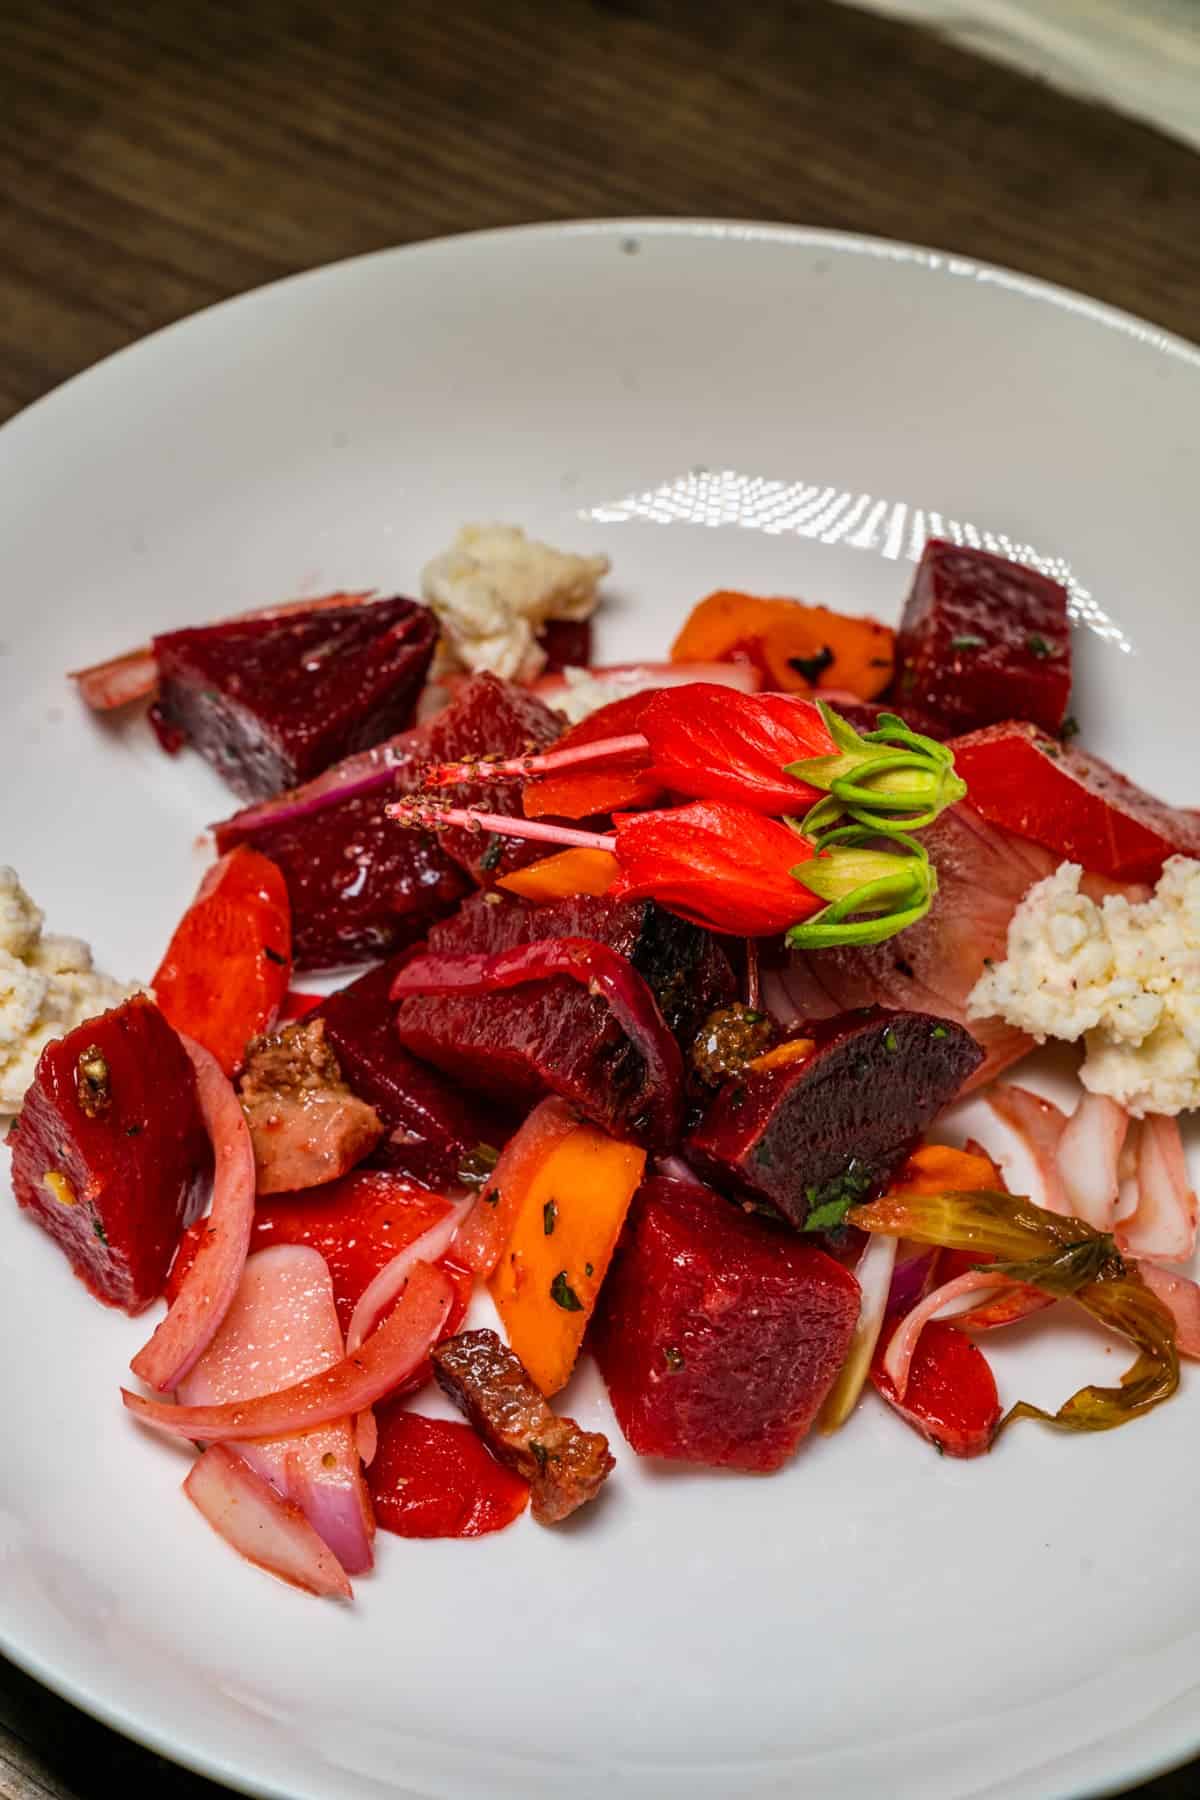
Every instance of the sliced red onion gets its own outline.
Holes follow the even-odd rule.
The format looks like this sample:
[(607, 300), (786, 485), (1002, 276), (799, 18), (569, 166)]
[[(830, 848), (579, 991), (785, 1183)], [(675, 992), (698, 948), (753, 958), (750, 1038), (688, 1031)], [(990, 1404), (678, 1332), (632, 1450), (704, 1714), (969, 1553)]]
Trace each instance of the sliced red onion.
[(1133, 1257), (1173, 1262), (1184, 1261), (1193, 1254), (1196, 1240), (1197, 1214), (1196, 1196), (1191, 1188), (1177, 1118), (1151, 1114), (1142, 1121), (1137, 1152), (1137, 1210), (1117, 1226), (1119, 1247)]
[(1188, 1277), (1162, 1269), (1149, 1261), (1138, 1264), (1139, 1272), (1146, 1286), (1168, 1309), (1175, 1319), (1177, 1347), (1181, 1355), (1200, 1359), (1200, 1287)]
[(183, 1034), (178, 1035), (195, 1069), (200, 1110), (213, 1147), (215, 1163), (211, 1209), (200, 1247), (165, 1318), (130, 1364), (135, 1375), (159, 1391), (172, 1391), (195, 1365), (220, 1328), (237, 1288), (247, 1256), (255, 1206), (255, 1161), (248, 1127), (235, 1091), (212, 1054)]
[(1113, 1231), (1119, 1192), (1119, 1162), (1129, 1124), (1128, 1114), (1111, 1098), (1085, 1091), (1059, 1138), (1056, 1159), (1068, 1210), (1098, 1231)]
[(1039, 1202), (1045, 1209), (1063, 1215), (1069, 1214), (1071, 1209), (1057, 1163), (1058, 1146), (1067, 1124), (1066, 1115), (1052, 1102), (1016, 1084), (995, 1083), (984, 1097), (992, 1111), (1017, 1134), (1033, 1160), (1042, 1190)]
[[(280, 1244), (256, 1252), (248, 1258), (234, 1300), (215, 1339), (176, 1392), (181, 1405), (212, 1405), (248, 1399), (280, 1388), (335, 1366), (346, 1354), (329, 1271), (323, 1255), (309, 1246)], [(285, 1499), (297, 1505), (349, 1574), (363, 1573), (373, 1565), (374, 1521), (351, 1422), (344, 1417), (302, 1433), (243, 1444), (242, 1458)]]
[(655, 1171), (661, 1176), (692, 1185), (705, 1185), (702, 1179), (679, 1154), (673, 1154), (655, 1159)]
[(683, 1115), (683, 1065), (680, 1047), (667, 1026), (651, 990), (627, 957), (601, 942), (577, 936), (540, 940), (495, 954), (423, 955), (399, 971), (390, 992), (393, 1001), (417, 994), (484, 994), (564, 975), (603, 997), (644, 1061), (648, 1083), (662, 1115), (664, 1135), (677, 1136)]
[(903, 1400), (907, 1387), (912, 1358), (924, 1326), (939, 1314), (946, 1305), (971, 1293), (986, 1289), (999, 1289), (1015, 1285), (1009, 1277), (979, 1269), (969, 1271), (935, 1289), (903, 1319), (891, 1338), (883, 1359), (883, 1368), (893, 1385), (898, 1399)]
[(855, 1270), (860, 1289), (860, 1313), (846, 1359), (822, 1410), (821, 1429), (829, 1435), (839, 1429), (851, 1415), (869, 1375), (872, 1360), (888, 1308), (899, 1240), (883, 1234), (874, 1234), (869, 1239)]
[(352, 1599), (352, 1588), (345, 1570), (298, 1507), (281, 1498), (271, 1485), (249, 1467), (242, 1457), (219, 1443), (203, 1451), (182, 1485), (185, 1492), (216, 1532), (249, 1562), (312, 1594)]
[(348, 1354), (353, 1354), (370, 1334), (385, 1311), (403, 1290), (415, 1264), (421, 1261), (435, 1263), (449, 1250), (466, 1218), (480, 1200), (475, 1194), (450, 1203), (446, 1214), (417, 1239), (401, 1250), (379, 1271), (362, 1294), (355, 1308), (347, 1331), (346, 1348)]
[(419, 727), (347, 757), (307, 783), (250, 806), (211, 827), (219, 833), (221, 843), (226, 847), (266, 828), (290, 824), (363, 795), (385, 791), (395, 784), (398, 772), (419, 760)]
[(122, 1390), (123, 1405), (142, 1421), (174, 1435), (196, 1440), (238, 1442), (306, 1430), (360, 1412), (393, 1391), (421, 1365), (436, 1341), (453, 1303), (453, 1285), (443, 1272), (423, 1263), (414, 1267), (401, 1299), (376, 1332), (357, 1351), (330, 1368), (282, 1390), (241, 1401), (208, 1406), (176, 1406)]
[(902, 1259), (897, 1258), (886, 1308), (886, 1316), (890, 1318), (909, 1312), (926, 1293), (938, 1256), (937, 1249), (924, 1247)]

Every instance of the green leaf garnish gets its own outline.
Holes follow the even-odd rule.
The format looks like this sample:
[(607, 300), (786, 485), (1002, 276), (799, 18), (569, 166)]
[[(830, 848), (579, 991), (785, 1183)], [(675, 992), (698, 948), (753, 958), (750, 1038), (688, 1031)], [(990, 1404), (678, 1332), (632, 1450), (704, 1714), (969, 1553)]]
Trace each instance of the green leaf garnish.
[(583, 1310), (582, 1303), (567, 1281), (565, 1270), (557, 1273), (551, 1284), (550, 1295), (554, 1302), (565, 1311), (573, 1312)]

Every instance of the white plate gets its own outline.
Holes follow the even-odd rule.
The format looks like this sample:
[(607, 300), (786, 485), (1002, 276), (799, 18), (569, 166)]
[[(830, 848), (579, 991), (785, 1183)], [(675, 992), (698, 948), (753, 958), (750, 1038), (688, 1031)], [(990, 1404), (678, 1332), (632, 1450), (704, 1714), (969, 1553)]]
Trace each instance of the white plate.
[[(335, 585), (413, 589), (421, 563), (469, 518), (516, 519), (559, 544), (610, 551), (616, 567), (604, 652), (661, 652), (688, 603), (719, 585), (798, 594), (894, 618), (925, 532), (989, 533), (1070, 573), (1080, 614), (1078, 707), (1089, 741), (1175, 800), (1194, 800), (1195, 548), (1200, 354), (1091, 302), (993, 270), (895, 245), (776, 227), (622, 222), (506, 232), (383, 254), (286, 282), (176, 326), (71, 383), (0, 432), (0, 754), (6, 767), (0, 859), (15, 861), (56, 930), (84, 932), (115, 973), (149, 975), (204, 862), (195, 834), (230, 802), (195, 759), (163, 759), (142, 725), (112, 730), (83, 715), (61, 673), (169, 626)], [(528, 1523), (474, 1544), (380, 1541), (379, 1568), (350, 1610), (307, 1600), (238, 1563), (180, 1497), (184, 1457), (122, 1416), (115, 1389), (145, 1328), (95, 1306), (44, 1237), (6, 1204), (0, 1211), (0, 1642), (29, 1669), (110, 1722), (219, 1779), (292, 1800), (528, 1796), (639, 1796), (1062, 1796), (1137, 1778), (1200, 1744), (1200, 1566), (1194, 1512), (1200, 1384), (1131, 1430), (1075, 1441), (1026, 1424), (978, 1463), (943, 1462), (872, 1400), (841, 1439), (815, 1442), (773, 1480), (662, 1472), (624, 1453), (604, 1504), (557, 1533)], [(1005, 1390), (1047, 1400), (1116, 1360), (1095, 1341), (1030, 1330), (996, 1358)], [(585, 1372), (568, 1397), (589, 1425), (609, 1421), (597, 1380)]]

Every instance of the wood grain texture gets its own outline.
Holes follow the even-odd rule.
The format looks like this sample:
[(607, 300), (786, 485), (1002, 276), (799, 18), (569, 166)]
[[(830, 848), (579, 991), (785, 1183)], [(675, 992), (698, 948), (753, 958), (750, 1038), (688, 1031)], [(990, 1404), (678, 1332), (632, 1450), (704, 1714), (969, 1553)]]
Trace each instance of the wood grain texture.
[[(374, 248), (460, 230), (568, 216), (717, 214), (845, 227), (958, 251), (1080, 288), (1200, 339), (1200, 156), (1148, 129), (946, 45), (933, 35), (821, 0), (548, 0), (8, 0), (0, 3), (0, 419), (112, 350), (204, 305), (296, 270)], [(120, 1739), (0, 1661), (0, 1795), (5, 1800), (90, 1800), (109, 1789), (159, 1800), (201, 1800), (222, 1791)], [(1182, 1800), (1200, 1791), (1196, 1768), (1139, 1789), (1145, 1800)]]

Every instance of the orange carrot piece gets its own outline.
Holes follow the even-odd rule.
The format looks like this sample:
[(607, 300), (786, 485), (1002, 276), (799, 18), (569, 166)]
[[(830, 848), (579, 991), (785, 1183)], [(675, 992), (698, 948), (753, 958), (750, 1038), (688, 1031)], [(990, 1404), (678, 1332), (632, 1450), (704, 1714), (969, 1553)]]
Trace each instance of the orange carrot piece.
[(730, 660), (743, 656), (761, 667), (769, 686), (783, 691), (810, 692), (819, 689), (836, 689), (866, 699), (876, 698), (891, 682), (894, 665), (894, 631), (872, 619), (847, 615), (792, 599), (759, 597), (730, 590), (719, 590), (697, 603), (672, 647), (672, 660)]

